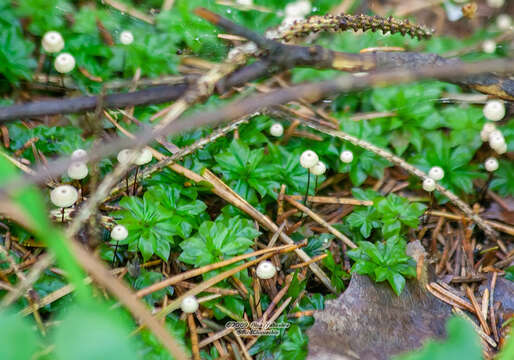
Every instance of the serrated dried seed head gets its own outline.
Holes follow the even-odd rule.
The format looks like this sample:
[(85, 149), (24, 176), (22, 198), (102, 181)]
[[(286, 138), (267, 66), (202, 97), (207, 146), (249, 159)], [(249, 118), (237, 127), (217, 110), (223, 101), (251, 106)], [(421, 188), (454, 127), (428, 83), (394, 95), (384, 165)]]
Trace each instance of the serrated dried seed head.
[(373, 31), (382, 30), (383, 34), (390, 32), (391, 34), (398, 33), (420, 39), (426, 39), (432, 36), (433, 30), (427, 28), (423, 26), (411, 24), (408, 20), (400, 20), (389, 17), (388, 18), (377, 16), (340, 14), (342, 15), (338, 15), (312, 16), (304, 20), (297, 21), (286, 31), (282, 35), (283, 41), (289, 41), (295, 37), (301, 38), (307, 36), (309, 33), (321, 31), (341, 31), (350, 30), (358, 31), (360, 30), (365, 31), (369, 30)]

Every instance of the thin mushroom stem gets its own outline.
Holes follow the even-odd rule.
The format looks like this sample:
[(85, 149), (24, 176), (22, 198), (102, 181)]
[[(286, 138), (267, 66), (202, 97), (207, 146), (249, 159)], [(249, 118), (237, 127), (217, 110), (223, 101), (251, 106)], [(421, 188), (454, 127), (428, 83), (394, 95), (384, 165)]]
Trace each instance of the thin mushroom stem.
[(422, 225), (425, 226), (427, 223), (430, 215), (431, 209), (432, 211), (434, 201), (434, 197), (433, 192), (430, 192), (429, 195), (429, 203), (428, 210), (426, 210), (424, 215), (423, 217), (423, 221)]
[(304, 198), (304, 203), (306, 207), (307, 205), (307, 201), (308, 195), (310, 184), (310, 178), (311, 172), (310, 174), (310, 169), (308, 168), (307, 170), (308, 174), (308, 178), (306, 192)]
[(65, 209), (63, 208), (61, 208), (61, 212), (62, 216), (61, 218), (61, 222), (64, 223)]
[[(139, 170), (139, 166), (137, 167), (136, 168), (136, 169), (134, 177), (133, 191), (132, 192), (134, 196), (136, 195), (137, 187), (137, 178)], [(127, 180), (128, 182), (128, 179)]]
[(115, 247), (112, 261), (112, 265), (114, 268), (116, 261), (117, 251), (119, 243), (119, 241), (117, 241)]

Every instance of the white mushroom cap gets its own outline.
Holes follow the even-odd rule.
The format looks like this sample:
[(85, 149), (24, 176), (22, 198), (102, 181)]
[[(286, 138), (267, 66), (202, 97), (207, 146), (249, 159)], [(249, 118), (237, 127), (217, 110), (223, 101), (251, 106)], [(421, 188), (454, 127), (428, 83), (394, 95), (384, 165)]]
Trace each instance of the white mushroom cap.
[(428, 177), (424, 179), (422, 186), (425, 191), (430, 192), (434, 191), (436, 187), (436, 185), (435, 180), (429, 177)]
[(118, 241), (122, 241), (126, 239), (128, 235), (128, 231), (125, 226), (121, 225), (117, 225), (113, 227), (113, 228), (110, 235), (112, 239)]
[(60, 53), (56, 58), (54, 62), (54, 66), (57, 72), (62, 73), (66, 73), (71, 72), (74, 68), (76, 63), (74, 58), (71, 54), (67, 53)]
[(135, 157), (134, 152), (132, 149), (123, 149), (118, 153), (117, 158), (118, 162), (126, 164), (127, 163), (132, 163), (135, 161)]
[(487, 0), (487, 5), (494, 8), (499, 8), (503, 6), (505, 2), (505, 0)]
[(495, 147), (491, 146), (493, 150), (499, 154), (503, 154), (507, 152), (507, 144), (504, 142)]
[(502, 119), (505, 115), (506, 110), (503, 101), (499, 100), (489, 100), (486, 104), (483, 109), (484, 116), (489, 120), (494, 121), (498, 121)]
[(326, 170), (326, 166), (325, 165), (322, 161), (318, 161), (314, 166), (310, 168), (310, 170), (312, 174), (317, 176), (322, 175), (324, 174)]
[(492, 123), (485, 123), (480, 133), (481, 140), (484, 141), (484, 142), (489, 140), (489, 137), (492, 132), (496, 130), (496, 126)]
[(496, 47), (497, 45), (495, 41), (488, 39), (489, 40), (485, 40), (482, 44), (482, 49), (484, 53), (490, 54), (494, 53), (496, 51)]
[(433, 166), (429, 171), (428, 176), (434, 180), (437, 181), (443, 179), (444, 175), (444, 171), (441, 167), (437, 166)]
[(138, 154), (134, 161), (135, 164), (139, 166), (149, 163), (152, 159), (152, 153), (150, 149), (148, 148), (143, 148)]
[(301, 154), (300, 159), (300, 163), (302, 167), (309, 169), (313, 166), (319, 161), (319, 157), (318, 156), (314, 151), (310, 150), (306, 150)]
[(129, 45), (133, 43), (134, 39), (133, 33), (131, 31), (125, 30), (120, 33), (120, 42), (124, 45)]
[(80, 149), (76, 149), (71, 155), (71, 159), (73, 160), (76, 160), (81, 159), (81, 160), (87, 156), (87, 151), (79, 148)]
[(282, 124), (280, 123), (274, 123), (270, 128), (270, 134), (275, 137), (279, 137), (283, 135), (284, 131), (284, 128)]
[(489, 136), (489, 143), (492, 148), (502, 147), (505, 143), (505, 139), (503, 135), (500, 130), (496, 130), (492, 132), (491, 132)]
[(56, 206), (62, 208), (66, 208), (71, 206), (77, 201), (78, 197), (78, 192), (73, 186), (69, 185), (62, 185), (53, 189), (50, 194), (50, 198), (52, 203)]
[(74, 162), (72, 163), (71, 163), (67, 170), (67, 174), (71, 179), (80, 180), (84, 178), (88, 175), (88, 168), (86, 164), (82, 162)]
[(64, 40), (62, 36), (59, 32), (55, 31), (49, 31), (44, 34), (44, 35), (42, 39), (42, 43), (41, 43), (44, 50), (49, 53), (53, 53), (60, 52), (64, 47)]
[(353, 152), (349, 150), (344, 150), (346, 151), (341, 152), (340, 156), (340, 160), (344, 163), (351, 163), (353, 160)]
[(263, 279), (271, 279), (276, 273), (276, 269), (274, 265), (269, 261), (261, 261), (257, 267), (256, 272), (258, 278)]
[(497, 170), (499, 166), (498, 160), (496, 158), (492, 157), (491, 157), (487, 159), (486, 160), (484, 164), (485, 168), (488, 172), (493, 172)]
[(198, 301), (197, 300), (194, 296), (186, 296), (182, 301), (180, 306), (183, 312), (186, 313), (193, 313), (198, 309), (199, 305)]
[(503, 31), (509, 30), (512, 26), (512, 18), (507, 14), (499, 14), (496, 20), (496, 24), (499, 29)]

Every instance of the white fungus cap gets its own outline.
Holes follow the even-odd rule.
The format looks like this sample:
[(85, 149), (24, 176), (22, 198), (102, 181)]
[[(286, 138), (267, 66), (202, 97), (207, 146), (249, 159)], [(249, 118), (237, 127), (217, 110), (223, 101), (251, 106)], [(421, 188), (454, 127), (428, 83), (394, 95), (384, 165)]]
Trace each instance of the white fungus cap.
[(434, 180), (437, 181), (443, 179), (444, 175), (444, 171), (441, 167), (437, 166), (433, 166), (429, 171), (428, 176)]
[(54, 62), (54, 66), (57, 72), (62, 73), (66, 73), (71, 72), (74, 68), (76, 63), (74, 58), (71, 54), (67, 53), (60, 53), (56, 58)]
[(133, 33), (131, 31), (125, 30), (120, 33), (120, 42), (124, 45), (129, 45), (133, 43), (134, 39)]
[(295, 2), (287, 4), (285, 8), (285, 17), (288, 18), (302, 18), (304, 17), (311, 12), (311, 5), (310, 1), (306, 0), (300, 0)]
[(128, 163), (133, 163), (135, 159), (134, 158), (134, 154), (133, 150), (129, 149), (123, 149), (118, 153), (117, 158), (118, 162), (125, 164)]
[(62, 36), (59, 32), (55, 31), (49, 31), (44, 34), (44, 35), (42, 39), (42, 43), (41, 43), (44, 50), (49, 53), (53, 53), (60, 52), (64, 47), (64, 40)]
[(484, 116), (489, 120), (494, 121), (498, 121), (502, 119), (505, 115), (506, 110), (503, 101), (499, 100), (489, 100), (486, 104), (483, 109)]
[(198, 301), (197, 300), (194, 296), (186, 296), (182, 301), (180, 306), (183, 312), (186, 313), (193, 313), (198, 309), (199, 305)]
[(310, 150), (306, 150), (301, 154), (300, 159), (300, 163), (302, 167), (309, 169), (313, 166), (319, 161), (319, 157), (318, 156), (314, 151)]
[(310, 170), (312, 174), (317, 176), (322, 175), (324, 174), (326, 170), (326, 166), (325, 165), (322, 161), (318, 161), (314, 166), (310, 168)]
[(110, 235), (112, 239), (117, 241), (121, 241), (125, 240), (128, 236), (128, 231), (125, 226), (121, 225), (118, 225), (114, 226), (110, 234)]
[(276, 273), (276, 269), (274, 265), (269, 261), (261, 261), (257, 267), (256, 272), (258, 278), (263, 279), (271, 279)]
[(52, 203), (58, 207), (62, 208), (66, 208), (71, 206), (77, 201), (78, 197), (78, 192), (73, 186), (69, 185), (62, 185), (53, 189), (50, 194), (50, 198)]
[(484, 142), (489, 140), (489, 137), (492, 132), (496, 130), (496, 126), (492, 123), (485, 123), (480, 133), (481, 140), (484, 141)]
[(152, 153), (150, 149), (148, 148), (144, 148), (138, 152), (137, 156), (134, 161), (135, 164), (139, 166), (149, 163), (152, 159)]
[(279, 137), (283, 135), (284, 131), (284, 128), (282, 124), (280, 123), (274, 123), (270, 128), (270, 134), (275, 137)]
[(492, 157), (488, 158), (487, 158), (484, 164), (485, 168), (488, 172), (493, 172), (497, 170), (499, 166), (498, 160), (496, 158)]
[(88, 168), (86, 164), (82, 162), (75, 162), (71, 163), (67, 170), (67, 173), (70, 178), (76, 180), (80, 180), (85, 178), (88, 174)]
[(236, 0), (236, 3), (240, 5), (247, 6), (249, 6), (253, 5), (253, 0)]
[(344, 163), (351, 163), (353, 160), (353, 152), (349, 150), (344, 150), (346, 151), (341, 152), (340, 156), (340, 160)]
[(435, 180), (429, 177), (428, 177), (426, 178), (425, 178), (422, 184), (423, 189), (428, 192), (430, 192), (434, 191), (436, 187), (436, 183)]
[(76, 149), (71, 155), (71, 159), (74, 160), (82, 159), (86, 157), (87, 155), (87, 151), (79, 148), (80, 149)]
[(499, 154), (503, 154), (507, 152), (507, 145), (504, 141), (503, 143), (497, 146), (493, 147), (491, 146), (494, 151)]
[(496, 24), (499, 29), (503, 31), (509, 30), (512, 26), (512, 18), (507, 14), (499, 14), (496, 20)]
[(505, 0), (487, 0), (487, 5), (494, 8), (499, 8), (503, 6), (505, 2)]
[(498, 130), (493, 130), (489, 135), (489, 143), (492, 149), (493, 148), (494, 149), (503, 146), (505, 143), (505, 139), (502, 133)]
[(496, 51), (496, 47), (497, 45), (495, 41), (488, 39), (489, 40), (485, 40), (482, 44), (482, 49), (484, 53), (490, 54), (494, 53)]

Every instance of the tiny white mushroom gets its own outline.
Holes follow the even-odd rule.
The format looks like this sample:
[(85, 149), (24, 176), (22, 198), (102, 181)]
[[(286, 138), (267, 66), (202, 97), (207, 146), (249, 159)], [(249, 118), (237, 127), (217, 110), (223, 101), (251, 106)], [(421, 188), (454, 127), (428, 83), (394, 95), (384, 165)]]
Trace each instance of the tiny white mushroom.
[(139, 166), (149, 163), (152, 159), (152, 153), (150, 149), (148, 148), (143, 148), (143, 149), (139, 151), (137, 156), (134, 161), (135, 164)]
[(284, 128), (282, 124), (280, 123), (274, 123), (270, 128), (270, 134), (275, 137), (279, 137), (283, 135), (284, 131)]
[(131, 31), (125, 30), (120, 33), (120, 42), (124, 45), (129, 45), (133, 43), (134, 39), (133, 33)]
[(44, 35), (42, 39), (42, 43), (41, 43), (44, 50), (49, 53), (53, 53), (60, 52), (64, 47), (64, 40), (62, 36), (59, 32), (55, 31), (49, 31), (44, 34)]
[(73, 160), (76, 160), (81, 159), (81, 160), (87, 156), (87, 151), (79, 148), (80, 149), (76, 149), (71, 155), (71, 159)]
[(487, 0), (487, 5), (494, 8), (499, 8), (503, 6), (505, 2), (505, 0)]
[(488, 172), (493, 172), (497, 170), (499, 166), (498, 160), (496, 158), (492, 157), (491, 157), (487, 159), (486, 160), (484, 164), (485, 168)]
[(129, 163), (133, 163), (135, 159), (134, 160), (134, 155), (133, 150), (129, 149), (123, 149), (118, 153), (117, 158), (118, 162), (125, 164)]
[(484, 107), (483, 110), (484, 115), (488, 120), (493, 121), (498, 121), (502, 119), (505, 115), (506, 110), (503, 101), (499, 100), (489, 100)]
[(499, 29), (503, 31), (509, 30), (512, 26), (512, 18), (507, 14), (499, 14), (496, 20), (496, 24)]
[(60, 53), (56, 58), (54, 62), (54, 66), (57, 72), (62, 73), (68, 73), (72, 71), (74, 69), (75, 65), (75, 60), (73, 56), (71, 54), (67, 53)]
[(319, 161), (319, 157), (318, 156), (314, 151), (310, 150), (306, 150), (301, 154), (300, 159), (300, 163), (302, 167), (309, 169), (313, 166)]
[(183, 312), (186, 313), (193, 313), (198, 309), (199, 305), (198, 301), (197, 300), (194, 296), (186, 296), (182, 301), (180, 306)]
[(489, 40), (485, 40), (482, 44), (482, 49), (484, 53), (490, 54), (494, 53), (496, 51), (496, 47), (497, 45), (495, 41), (488, 39)]
[(271, 279), (276, 273), (276, 269), (274, 265), (269, 261), (261, 261), (257, 267), (256, 272), (258, 278), (263, 279)]
[(125, 226), (121, 225), (117, 225), (113, 227), (113, 228), (110, 235), (112, 239), (117, 241), (121, 241), (125, 240), (128, 236), (128, 231)]
[(429, 177), (428, 177), (424, 179), (422, 186), (425, 191), (430, 192), (434, 191), (436, 187), (436, 184), (435, 180)]
[(444, 171), (441, 167), (437, 166), (433, 166), (429, 171), (428, 176), (434, 180), (437, 181), (443, 179), (444, 175)]
[(480, 133), (481, 140), (484, 141), (484, 142), (489, 140), (489, 137), (492, 132), (496, 130), (496, 126), (492, 123), (485, 123)]
[(318, 161), (314, 166), (310, 168), (310, 170), (312, 174), (317, 176), (322, 175), (324, 174), (326, 170), (326, 166), (325, 165), (322, 161)]
[(495, 147), (492, 147), (492, 148), (495, 152), (499, 154), (503, 154), (507, 152), (507, 145), (504, 141), (503, 143)]
[(69, 185), (60, 185), (52, 190), (50, 194), (50, 198), (52, 203), (56, 206), (62, 208), (66, 208), (71, 206), (77, 201), (78, 197), (78, 192), (73, 186)]
[(346, 151), (341, 152), (340, 156), (340, 160), (344, 163), (351, 163), (353, 160), (353, 152), (349, 150), (344, 150)]
[(505, 139), (503, 135), (500, 130), (496, 130), (492, 132), (491, 132), (489, 136), (489, 143), (491, 147), (491, 148), (496, 149), (494, 148), (502, 147), (505, 143)]
[(67, 170), (67, 173), (70, 178), (76, 180), (80, 180), (85, 178), (88, 174), (88, 168), (86, 164), (82, 162), (74, 162), (69, 165), (69, 166)]

